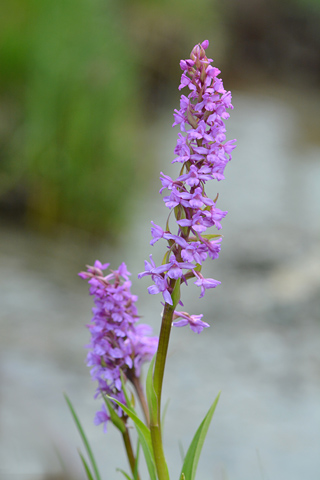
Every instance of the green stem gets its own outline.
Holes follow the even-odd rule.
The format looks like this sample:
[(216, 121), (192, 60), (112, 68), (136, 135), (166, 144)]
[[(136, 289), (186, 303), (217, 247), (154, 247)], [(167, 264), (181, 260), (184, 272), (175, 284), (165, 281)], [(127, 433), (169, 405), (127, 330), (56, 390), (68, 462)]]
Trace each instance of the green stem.
[[(134, 455), (130, 438), (128, 429), (126, 427), (126, 431), (122, 434), (125, 447), (131, 470), (133, 475), (134, 475), (135, 469), (136, 460)], [(138, 473), (137, 479), (140, 480), (140, 477)]]
[(157, 471), (158, 479), (161, 480), (169, 480), (169, 474), (164, 454), (162, 442), (161, 431), (159, 424), (153, 425), (151, 420), (150, 430), (155, 462)]
[[(157, 354), (155, 364), (153, 380), (155, 393), (157, 398), (157, 418), (151, 418), (150, 431), (151, 429), (151, 437), (155, 460), (158, 477), (159, 480), (169, 480), (169, 474), (164, 454), (162, 441), (161, 428), (161, 400), (162, 388), (165, 366), (169, 342), (173, 315), (174, 307), (165, 302), (159, 339)], [(172, 287), (174, 287), (175, 282), (171, 282), (173, 283)]]
[(169, 342), (171, 330), (172, 320), (174, 309), (175, 308), (167, 303), (165, 303), (159, 339), (157, 354), (155, 363), (154, 376), (154, 387), (158, 402), (158, 422), (160, 426), (161, 400), (162, 388), (165, 366)]

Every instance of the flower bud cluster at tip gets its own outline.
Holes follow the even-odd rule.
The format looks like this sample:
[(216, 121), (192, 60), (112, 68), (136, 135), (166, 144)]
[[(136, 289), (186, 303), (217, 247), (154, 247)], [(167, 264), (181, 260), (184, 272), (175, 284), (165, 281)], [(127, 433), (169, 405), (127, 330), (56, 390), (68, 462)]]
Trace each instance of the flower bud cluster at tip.
[[(94, 298), (95, 306), (92, 310), (93, 316), (91, 323), (87, 326), (91, 334), (91, 340), (88, 346), (90, 350), (87, 356), (87, 364), (91, 369), (91, 378), (99, 383), (95, 395), (104, 394), (109, 395), (125, 404), (125, 398), (122, 390), (121, 371), (127, 378), (140, 377), (141, 367), (144, 362), (151, 360), (156, 351), (158, 344), (158, 337), (150, 337), (151, 331), (151, 326), (143, 324), (136, 324), (139, 318), (136, 306), (138, 296), (131, 294), (131, 283), (126, 265), (122, 263), (119, 268), (105, 276), (103, 270), (108, 268), (110, 264), (102, 264), (97, 260), (93, 266), (88, 266), (86, 272), (79, 273), (80, 278), (88, 279), (90, 287), (90, 293)], [(110, 418), (104, 404), (101, 411), (97, 412), (94, 422), (98, 424), (103, 423), (105, 428)], [(115, 407), (119, 415), (123, 413), (121, 409)]]
[[(179, 110), (175, 110), (173, 126), (180, 125), (180, 131), (174, 152), (176, 156), (172, 163), (181, 163), (180, 175), (175, 180), (161, 172), (162, 187), (160, 193), (167, 188), (169, 194), (163, 198), (166, 206), (174, 212), (178, 229), (176, 233), (172, 233), (167, 220), (166, 231), (152, 221), (151, 232), (152, 236), (151, 245), (163, 238), (168, 242), (168, 249), (161, 266), (157, 267), (150, 254), (150, 261), (145, 261), (145, 271), (140, 273), (138, 277), (150, 275), (154, 283), (148, 290), (150, 294), (162, 293), (165, 302), (174, 305), (171, 296), (175, 279), (180, 279), (181, 283), (187, 283), (188, 279), (195, 278), (195, 284), (201, 288), (200, 299), (204, 296), (206, 289), (215, 287), (221, 283), (211, 278), (204, 278), (201, 272), (202, 265), (208, 256), (213, 259), (219, 257), (221, 235), (206, 234), (207, 229), (211, 227), (221, 228), (221, 220), (228, 214), (216, 206), (218, 196), (213, 200), (207, 197), (204, 187), (207, 181), (215, 179), (219, 181), (224, 179), (224, 170), (231, 157), (231, 153), (235, 146), (235, 140), (227, 141), (224, 121), (230, 116), (226, 109), (234, 109), (231, 100), (231, 92), (224, 89), (223, 83), (219, 76), (220, 70), (211, 65), (212, 59), (207, 58), (205, 51), (210, 43), (206, 40), (201, 44), (196, 45), (191, 52), (189, 59), (181, 60), (180, 66), (183, 71), (179, 90), (186, 87), (190, 90), (189, 96), (181, 95)], [(176, 327), (189, 324), (192, 330), (199, 332), (208, 325), (200, 320), (201, 316), (191, 316), (181, 311), (182, 320), (173, 323)]]

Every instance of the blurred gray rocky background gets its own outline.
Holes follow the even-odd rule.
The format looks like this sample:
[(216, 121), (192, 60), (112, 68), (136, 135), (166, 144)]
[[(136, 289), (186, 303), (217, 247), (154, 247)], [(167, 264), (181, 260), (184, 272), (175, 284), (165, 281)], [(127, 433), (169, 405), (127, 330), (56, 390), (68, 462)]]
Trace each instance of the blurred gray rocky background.
[[(232, 161), (226, 168), (226, 181), (208, 184), (208, 194), (214, 197), (219, 192), (218, 207), (229, 212), (223, 223), (223, 243), (220, 259), (206, 264), (205, 273), (223, 282), (216, 290), (208, 290), (203, 300), (192, 283), (182, 291), (186, 311), (203, 314), (212, 327), (197, 335), (186, 328), (173, 329), (165, 378), (164, 399), (170, 399), (164, 433), (166, 451), (172, 478), (178, 478), (181, 463), (179, 442), (185, 452), (195, 431), (219, 390), (222, 394), (199, 463), (197, 479), (232, 480), (318, 480), (320, 471), (320, 185), (319, 56), (319, 36), (315, 34), (316, 2), (303, 8), (296, 2), (288, 2), (288, 8), (251, 0), (240, 5), (229, 1), (215, 19), (220, 36), (210, 44), (209, 51), (222, 71), (225, 87), (232, 90), (234, 109), (227, 123), (228, 139), (237, 138), (238, 145)], [(150, 220), (164, 226), (167, 212), (159, 194), (159, 172), (177, 176), (177, 166), (171, 164), (178, 128), (171, 129), (173, 109), (178, 107), (178, 70), (171, 80), (161, 73), (163, 65), (146, 50), (144, 60), (137, 58), (147, 99), (136, 132), (143, 145), (144, 176), (139, 181), (140, 169), (132, 176), (133, 189), (128, 193), (113, 171), (113, 183), (119, 182), (119, 192), (111, 198), (111, 208), (127, 196), (120, 224), (113, 235), (113, 222), (108, 218), (100, 233), (57, 217), (56, 223), (43, 220), (30, 204), (22, 180), (2, 197), (0, 257), (1, 347), (0, 380), (0, 480), (69, 480), (85, 478), (76, 449), (83, 447), (63, 397), (63, 391), (69, 395), (88, 435), (104, 479), (123, 478), (117, 467), (128, 470), (118, 432), (110, 426), (107, 436), (93, 424), (93, 417), (101, 402), (93, 399), (94, 387), (85, 363), (85, 345), (90, 337), (85, 326), (90, 320), (92, 303), (86, 283), (76, 276), (79, 271), (98, 258), (116, 268), (124, 260), (132, 273), (133, 291), (139, 295), (139, 312), (158, 334), (161, 312), (160, 297), (147, 295), (148, 278), (138, 281), (137, 277), (150, 253), (160, 259), (165, 243), (150, 246)], [(172, 17), (152, 1), (148, 7), (140, 0), (136, 9), (123, 1), (123, 12), (135, 13), (131, 27), (134, 48), (152, 44), (155, 52), (168, 53), (168, 38), (177, 38), (172, 58), (168, 56), (168, 65), (186, 56), (193, 45), (177, 30), (172, 33), (180, 2), (172, 2)], [(162, 30), (166, 33), (162, 51), (159, 37)]]

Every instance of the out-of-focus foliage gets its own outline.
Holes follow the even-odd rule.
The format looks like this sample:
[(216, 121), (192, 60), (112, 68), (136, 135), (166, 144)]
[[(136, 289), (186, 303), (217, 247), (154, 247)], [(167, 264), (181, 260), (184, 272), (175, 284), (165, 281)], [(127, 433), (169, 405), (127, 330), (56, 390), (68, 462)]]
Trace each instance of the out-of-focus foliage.
[(32, 222), (46, 225), (61, 222), (93, 231), (103, 231), (109, 227), (116, 228), (120, 223), (126, 199), (138, 167), (134, 136), (137, 119), (137, 76), (130, 45), (115, 2), (95, 0), (11, 0), (2, 6), (0, 20), (0, 57), (1, 69), (0, 92), (1, 100), (0, 123), (1, 160), (0, 194), (7, 202), (16, 204), (18, 199), (24, 212)]

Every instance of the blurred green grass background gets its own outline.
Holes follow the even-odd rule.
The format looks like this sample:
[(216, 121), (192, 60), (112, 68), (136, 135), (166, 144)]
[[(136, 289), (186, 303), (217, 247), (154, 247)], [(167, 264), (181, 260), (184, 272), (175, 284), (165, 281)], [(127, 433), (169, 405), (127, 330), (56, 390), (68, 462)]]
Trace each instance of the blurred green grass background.
[[(306, 70), (320, 71), (319, 61), (315, 66), (308, 44), (313, 43), (314, 13), (320, 14), (318, 0), (277, 2), (245, 2), (202, 0), (135, 0), (11, 0), (3, 2), (0, 20), (0, 181), (0, 212), (29, 226), (49, 230), (65, 225), (98, 235), (116, 236), (131, 213), (129, 202), (132, 195), (142, 189), (152, 172), (152, 146), (147, 142), (145, 130), (156, 117), (158, 108), (168, 102), (170, 88), (176, 93), (179, 74), (178, 60), (186, 56), (194, 44), (207, 38), (214, 41), (217, 61), (224, 57), (224, 74), (230, 77), (234, 86), (238, 80), (247, 85), (253, 73), (260, 69), (262, 76), (274, 76), (277, 67), (299, 82), (301, 77), (292, 72), (302, 47), (301, 58), (307, 58)], [(300, 34), (311, 30), (310, 39)], [(308, 49), (307, 57), (302, 48)], [(315, 43), (315, 53), (319, 44)]]
[(1, 170), (1, 193), (6, 196), (12, 190), (23, 214), (32, 224), (47, 226), (61, 222), (92, 231), (104, 231), (108, 224), (118, 225), (123, 205), (122, 195), (126, 197), (139, 164), (135, 146), (134, 128), (138, 115), (137, 75), (133, 57), (121, 29), (119, 17), (116, 13), (116, 3), (81, 0), (50, 0), (20, 1), (7, 2), (1, 23), (2, 38), (0, 58), (4, 75), (1, 82), (1, 96), (4, 103), (2, 115), (10, 122), (4, 121), (7, 135), (1, 135), (1, 148), (3, 159)]

